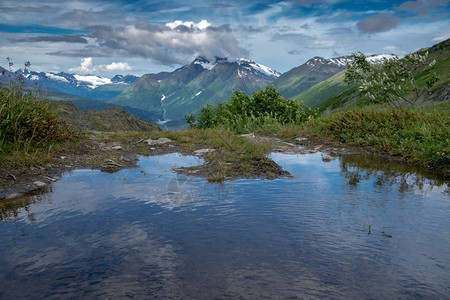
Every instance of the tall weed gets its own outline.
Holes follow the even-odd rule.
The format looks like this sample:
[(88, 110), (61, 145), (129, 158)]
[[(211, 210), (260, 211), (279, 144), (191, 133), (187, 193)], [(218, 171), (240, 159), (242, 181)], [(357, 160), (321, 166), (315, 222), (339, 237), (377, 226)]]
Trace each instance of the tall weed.
[(19, 77), (17, 80), (11, 80), (8, 87), (1, 88), (0, 93), (0, 142), (1, 150), (6, 152), (23, 150), (27, 151), (32, 147), (38, 147), (48, 143), (65, 140), (77, 134), (67, 126), (59, 121), (55, 112), (50, 108), (45, 96), (37, 89), (29, 90), (24, 87), (23, 79)]

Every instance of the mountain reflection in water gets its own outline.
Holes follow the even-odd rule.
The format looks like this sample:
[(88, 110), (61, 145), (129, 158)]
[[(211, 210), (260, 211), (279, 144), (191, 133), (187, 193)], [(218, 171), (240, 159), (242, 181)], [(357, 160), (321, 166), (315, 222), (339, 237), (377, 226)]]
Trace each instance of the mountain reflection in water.
[(201, 159), (178, 154), (141, 158), (140, 167), (111, 174), (88, 170), (78, 170), (66, 175), (43, 193), (0, 202), (0, 298), (133, 298), (186, 298), (190, 299), (213, 298), (365, 298), (386, 299), (409, 298), (449, 298), (450, 274), (450, 206), (448, 182), (407, 166), (375, 157), (353, 154), (340, 155), (330, 162), (322, 162), (322, 153), (291, 155), (272, 153), (271, 157), (295, 177), (274, 180), (244, 179), (227, 182), (222, 185), (207, 183), (203, 178), (191, 178), (171, 171), (172, 167), (189, 166), (203, 163)]

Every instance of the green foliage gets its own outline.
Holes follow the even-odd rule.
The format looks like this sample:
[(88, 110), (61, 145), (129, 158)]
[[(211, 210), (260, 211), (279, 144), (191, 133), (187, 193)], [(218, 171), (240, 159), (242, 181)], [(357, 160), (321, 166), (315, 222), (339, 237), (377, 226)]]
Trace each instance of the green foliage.
[(419, 111), (402, 109), (398, 110), (391, 108), (383, 110), (357, 109), (334, 114), (306, 123), (306, 127), (310, 134), (330, 137), (344, 143), (389, 153), (420, 164), (424, 166), (448, 170), (450, 166), (450, 118), (449, 113), (434, 111)]
[[(430, 89), (439, 79), (433, 69), (436, 63), (435, 59), (431, 63), (427, 63), (428, 52), (423, 54), (415, 53), (408, 56), (402, 59), (396, 57), (389, 59), (383, 58), (382, 62), (372, 64), (367, 61), (365, 55), (360, 52), (352, 55), (352, 62), (349, 64), (345, 74), (345, 81), (348, 83), (356, 82), (362, 95), (368, 97), (370, 103), (383, 103), (387, 102), (395, 107), (399, 107), (402, 103), (406, 102), (412, 105), (417, 101), (421, 93), (415, 79), (415, 75), (418, 71), (423, 70), (429, 74), (426, 84)], [(414, 100), (410, 101), (407, 97), (412, 91), (414, 95)]]
[[(45, 96), (41, 94), (39, 90), (28, 91), (24, 88), (23, 79), (19, 77), (14, 80), (11, 80), (9, 86), (0, 90), (0, 152), (4, 151), (8, 152), (12, 150), (23, 150), (27, 151), (30, 147), (42, 146), (48, 142), (65, 140), (75, 134), (72, 130), (65, 125), (61, 124), (56, 115), (49, 106), (48, 102), (45, 100)], [(30, 65), (27, 61), (26, 67)], [(12, 62), (10, 61), (10, 67)]]
[(245, 92), (235, 90), (230, 101), (224, 102), (220, 102), (215, 106), (208, 104), (201, 108), (200, 112), (196, 118), (192, 113), (186, 114), (185, 118), (190, 127), (195, 128), (206, 128), (223, 127), (237, 133), (241, 133), (256, 128), (273, 124), (300, 124), (318, 115), (317, 111), (313, 110), (307, 106), (294, 100), (286, 99), (280, 96), (273, 86), (255, 91), (250, 98)]

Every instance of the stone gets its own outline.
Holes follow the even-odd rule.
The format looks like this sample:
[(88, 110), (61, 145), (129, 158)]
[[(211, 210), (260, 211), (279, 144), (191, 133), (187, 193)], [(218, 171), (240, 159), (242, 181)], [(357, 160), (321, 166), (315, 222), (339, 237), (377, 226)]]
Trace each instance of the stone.
[(197, 155), (203, 155), (207, 153), (209, 153), (217, 150), (215, 149), (210, 149), (204, 148), (206, 149), (199, 149), (194, 151), (194, 154)]
[(124, 147), (117, 145), (119, 146), (114, 146), (110, 149), (115, 150), (122, 150), (123, 148)]
[(156, 145), (160, 145), (172, 142), (173, 141), (167, 138), (160, 138), (158, 140), (154, 140), (150, 139), (142, 141), (145, 142), (149, 145), (151, 146)]
[(9, 195), (4, 198), (6, 200), (13, 199), (19, 197), (23, 195), (22, 193), (13, 193)]
[(325, 162), (330, 162), (332, 159), (332, 157), (328, 155), (326, 155), (322, 157), (322, 161)]
[(12, 180), (17, 181), (17, 179), (14, 175), (10, 174), (9, 174), (5, 177), (9, 180)]
[(254, 133), (251, 133), (247, 134), (242, 134), (239, 136), (244, 137), (250, 139), (255, 139), (255, 135)]
[(33, 184), (38, 187), (43, 187), (47, 185), (46, 183), (39, 181), (34, 181)]
[(62, 160), (64, 160), (68, 157), (64, 156), (60, 156), (61, 161)]
[(307, 138), (303, 137), (299, 137), (294, 140), (299, 141), (304, 141), (309, 140)]
[(155, 142), (158, 144), (162, 144), (171, 143), (172, 141), (171, 139), (165, 138), (160, 138)]

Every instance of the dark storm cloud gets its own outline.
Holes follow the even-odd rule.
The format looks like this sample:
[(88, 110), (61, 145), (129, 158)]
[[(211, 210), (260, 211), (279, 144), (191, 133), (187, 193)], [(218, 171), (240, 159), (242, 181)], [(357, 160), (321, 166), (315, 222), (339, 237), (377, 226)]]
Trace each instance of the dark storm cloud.
[(253, 26), (251, 25), (240, 25), (238, 28), (238, 30), (249, 33), (260, 33), (265, 31), (265, 28)]
[(403, 3), (396, 8), (397, 10), (407, 12), (423, 17), (423, 16), (427, 16), (440, 10), (443, 6), (447, 6), (449, 2), (448, 0), (418, 0), (414, 1), (407, 1)]
[(380, 14), (371, 16), (365, 19), (358, 22), (357, 25), (360, 31), (368, 33), (375, 33), (388, 31), (396, 27), (399, 21), (399, 18), (391, 13), (384, 14)]
[(27, 7), (22, 6), (12, 7), (0, 7), (0, 10), (5, 13), (38, 13), (46, 11), (50, 9), (51, 9), (51, 7), (46, 5), (46, 6), (35, 7), (25, 6)]
[(213, 26), (205, 21), (196, 24), (192, 22), (179, 22), (169, 23), (165, 25), (153, 25), (144, 23), (136, 25), (119, 27), (99, 26), (92, 26), (87, 28), (94, 32), (90, 35), (96, 42), (94, 46), (89, 46), (84, 49), (54, 52), (53, 55), (85, 57), (104, 56), (123, 56), (142, 57), (151, 59), (153, 62), (164, 65), (184, 64), (191, 61), (193, 57), (198, 56), (212, 57), (217, 56), (244, 57), (249, 54), (245, 49), (241, 48), (229, 25), (217, 26)]
[(335, 28), (331, 28), (327, 30), (326, 34), (329, 35), (333, 35), (331, 36), (338, 35), (345, 35), (347, 36), (353, 34), (353, 30), (350, 28), (342, 27), (339, 27)]
[(89, 42), (81, 35), (54, 35), (50, 36), (38, 36), (19, 39), (9, 39), (9, 41), (14, 42), (49, 42), (53, 43), (58, 42), (73, 43), (77, 43), (86, 44)]
[(230, 8), (234, 6), (230, 4), (218, 3), (216, 4), (211, 4), (210, 7), (217, 8)]

